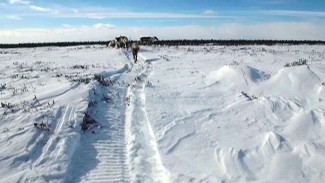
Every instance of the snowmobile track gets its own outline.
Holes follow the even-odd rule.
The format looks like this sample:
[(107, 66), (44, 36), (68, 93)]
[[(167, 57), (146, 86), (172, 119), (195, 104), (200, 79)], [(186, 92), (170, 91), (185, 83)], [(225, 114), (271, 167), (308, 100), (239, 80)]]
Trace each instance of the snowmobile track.
[(127, 149), (129, 161), (129, 168), (131, 171), (131, 182), (146, 182), (165, 183), (169, 182), (169, 174), (163, 165), (159, 152), (156, 139), (147, 115), (145, 103), (145, 93), (144, 91), (147, 80), (147, 77), (153, 68), (153, 65), (145, 59), (144, 63), (141, 67), (140, 63), (138, 66), (143, 69), (139, 69), (140, 73), (138, 73), (133, 82), (128, 88), (127, 92), (126, 109), (126, 123), (125, 121), (126, 129), (126, 133)]

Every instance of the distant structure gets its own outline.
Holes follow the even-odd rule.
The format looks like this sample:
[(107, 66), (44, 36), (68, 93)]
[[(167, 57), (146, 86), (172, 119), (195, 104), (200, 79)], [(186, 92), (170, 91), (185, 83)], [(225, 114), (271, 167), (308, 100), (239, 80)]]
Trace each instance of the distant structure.
[(115, 40), (117, 47), (118, 48), (127, 48), (128, 44), (128, 38), (125, 36), (118, 36), (120, 37), (116, 37)]
[(141, 37), (140, 40), (141, 44), (145, 45), (149, 45), (153, 43), (154, 42), (158, 41), (158, 39), (155, 35), (154, 37)]

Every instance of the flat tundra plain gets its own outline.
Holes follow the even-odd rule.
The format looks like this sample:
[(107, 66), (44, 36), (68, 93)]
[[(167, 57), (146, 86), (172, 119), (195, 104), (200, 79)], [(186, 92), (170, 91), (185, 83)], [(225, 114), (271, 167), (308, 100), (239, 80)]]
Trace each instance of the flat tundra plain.
[[(290, 46), (283, 45), (269, 46), (142, 46), (139, 52), (139, 61), (134, 65), (130, 51), (119, 49), (110, 49), (99, 45), (89, 46), (0, 49), (0, 180), (7, 183), (16, 182), (23, 183), (40, 182), (63, 183), (86, 182), (135, 182), (158, 183), (201, 182), (232, 183), (236, 182), (269, 183), (308, 183), (325, 183), (325, 45), (312, 46), (308, 45)], [(92, 122), (86, 125), (87, 130), (83, 132), (81, 126), (85, 121)]]

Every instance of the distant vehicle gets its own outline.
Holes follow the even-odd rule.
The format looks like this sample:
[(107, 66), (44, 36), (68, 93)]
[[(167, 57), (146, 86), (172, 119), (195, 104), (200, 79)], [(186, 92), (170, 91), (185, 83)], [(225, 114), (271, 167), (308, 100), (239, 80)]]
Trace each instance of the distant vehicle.
[(158, 41), (158, 39), (155, 35), (154, 37), (141, 37), (140, 40), (141, 44), (145, 45), (149, 45), (153, 43), (154, 42)]

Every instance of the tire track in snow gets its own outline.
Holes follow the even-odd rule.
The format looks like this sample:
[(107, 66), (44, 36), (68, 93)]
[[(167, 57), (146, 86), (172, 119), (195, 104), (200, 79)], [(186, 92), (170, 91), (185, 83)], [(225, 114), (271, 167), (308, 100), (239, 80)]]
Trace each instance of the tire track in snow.
[(141, 72), (135, 79), (132, 85), (128, 87), (127, 91), (126, 106), (126, 123), (125, 121), (127, 147), (129, 166), (131, 177), (131, 182), (163, 182), (161, 183), (169, 182), (169, 174), (163, 165), (159, 152), (156, 139), (150, 123), (148, 119), (145, 107), (145, 95), (144, 91), (146, 82), (147, 80), (147, 76), (150, 72), (153, 66), (151, 63), (145, 63), (143, 68)]
[[(68, 126), (70, 121), (74, 119), (70, 117), (73, 116), (75, 112), (75, 107), (67, 106), (66, 105), (65, 109), (57, 123), (54, 131), (53, 134), (49, 140), (46, 144), (42, 153), (42, 154), (36, 163), (37, 166), (42, 164), (46, 162), (48, 160), (54, 158), (52, 157), (57, 157), (54, 159), (60, 158), (57, 156), (61, 155), (57, 152), (60, 152), (63, 144), (60, 144), (60, 139), (61, 139), (60, 135), (65, 132), (64, 124), (67, 128)], [(59, 151), (54, 151), (58, 148)], [(63, 110), (61, 107), (60, 111)]]
[(98, 130), (95, 129), (95, 134), (88, 132), (82, 135), (79, 149), (77, 151), (73, 160), (72, 168), (70, 170), (72, 177), (71, 179), (66, 181), (67, 182), (129, 182), (129, 175), (126, 157), (126, 153), (124, 131), (124, 114), (120, 111), (123, 111), (123, 98), (114, 98), (112, 103), (106, 104), (105, 103), (99, 104), (92, 111), (96, 113), (95, 120), (104, 127)]
[[(130, 178), (127, 158), (126, 154), (125, 131), (125, 107), (124, 103), (126, 88), (119, 85), (114, 85), (107, 87), (100, 85), (98, 82), (93, 90), (93, 96), (89, 99), (95, 102), (95, 105), (88, 109), (93, 119), (103, 128), (99, 129), (91, 129), (96, 133), (87, 132), (82, 135), (79, 147), (74, 155), (69, 171), (72, 174), (66, 178), (65, 182), (69, 183), (72, 182), (115, 182), (119, 183), (124, 182), (129, 182)], [(115, 77), (119, 78), (127, 72), (127, 69), (121, 69), (120, 72), (105, 73), (105, 78)], [(102, 99), (105, 97), (111, 99), (108, 101)]]
[[(55, 170), (54, 166), (55, 167), (60, 167), (63, 162), (69, 162), (69, 159), (67, 159), (66, 153), (71, 153), (72, 149), (66, 149), (66, 137), (71, 129), (68, 127), (72, 121), (76, 119), (75, 114), (75, 106), (61, 106), (58, 110), (56, 116), (51, 120), (56, 121), (56, 123), (52, 122), (51, 125), (55, 124), (55, 129), (46, 134), (50, 137), (44, 146), (40, 151), (39, 156), (33, 163), (30, 168), (31, 172), (27, 175), (24, 176), (25, 182), (43, 182), (48, 178), (57, 179), (61, 179), (62, 171), (60, 171), (65, 169), (63, 168), (59, 168)], [(43, 168), (51, 165), (54, 171), (50, 172), (43, 172)]]
[[(137, 74), (141, 73), (142, 78), (141, 82), (137, 81), (128, 87), (114, 86), (106, 87), (97, 85), (94, 90), (95, 96), (92, 100), (98, 103), (90, 111), (95, 120), (103, 127), (99, 130), (95, 130), (95, 134), (89, 133), (82, 135), (79, 148), (74, 156), (69, 171), (72, 176), (68, 176), (65, 182), (161, 182), (169, 182), (168, 174), (162, 164), (158, 150), (157, 143), (145, 110), (145, 98), (144, 91), (146, 76), (149, 72), (152, 65), (133, 64), (133, 63), (122, 49), (121, 55), (125, 54), (126, 60), (122, 60), (129, 65), (131, 69), (125, 71), (116, 78), (124, 83), (131, 83)], [(111, 101), (107, 104), (101, 100), (101, 96), (106, 96), (110, 95)], [(125, 99), (132, 96), (132, 104), (128, 106), (125, 103)], [(115, 75), (108, 75), (104, 78), (109, 78)]]

